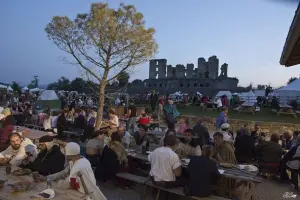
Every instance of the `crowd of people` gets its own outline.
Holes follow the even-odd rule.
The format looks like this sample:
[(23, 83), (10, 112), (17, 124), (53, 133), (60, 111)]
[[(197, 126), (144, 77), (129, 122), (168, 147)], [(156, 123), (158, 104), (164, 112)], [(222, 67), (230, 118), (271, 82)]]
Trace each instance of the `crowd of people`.
[[(123, 185), (128, 185), (115, 177), (118, 172), (136, 173), (137, 169), (150, 170), (149, 175), (154, 184), (168, 188), (182, 186), (185, 194), (189, 196), (205, 197), (215, 193), (226, 195), (216, 189), (216, 185), (232, 185), (231, 180), (220, 176), (217, 166), (222, 163), (235, 165), (239, 163), (256, 165), (261, 172), (272, 172), (279, 175), (282, 180), (288, 180), (287, 170), (298, 170), (300, 166), (300, 138), (299, 131), (292, 132), (286, 129), (281, 135), (275, 133), (267, 140), (267, 135), (261, 131), (258, 123), (252, 128), (247, 124), (234, 134), (230, 130), (228, 109), (222, 106), (222, 110), (216, 120), (216, 131), (211, 135), (201, 117), (193, 127), (188, 118), (176, 122), (180, 114), (172, 100), (167, 98), (159, 100), (154, 90), (149, 101), (153, 111), (159, 109), (158, 113), (163, 116), (168, 128), (164, 136), (159, 140), (152, 140), (148, 130), (151, 126), (151, 116), (147, 110), (138, 116), (136, 105), (130, 100), (126, 116), (117, 116), (115, 109), (109, 109), (103, 119), (105, 126), (95, 131), (95, 125), (97, 118), (97, 112), (91, 108), (83, 107), (77, 107), (72, 104), (58, 112), (53, 112), (48, 105), (41, 113), (37, 114), (37, 120), (30, 103), (20, 103), (1, 108), (0, 144), (2, 149), (0, 155), (0, 165), (8, 164), (24, 168), (28, 168), (39, 173), (33, 177), (38, 181), (43, 181), (49, 179), (60, 182), (61, 187), (70, 187), (84, 193), (82, 183), (77, 174), (80, 170), (83, 175), (85, 183), (95, 196), (95, 199), (106, 199), (96, 185), (96, 180), (104, 182), (115, 179)], [(40, 138), (37, 146), (23, 133), (17, 130), (18, 126), (28, 122), (40, 124), (45, 132), (54, 132), (58, 134), (57, 139), (68, 138), (66, 131), (71, 130), (79, 134), (79, 139), (68, 143), (63, 151), (56, 143), (53, 136), (44, 136)], [(150, 168), (146, 163), (128, 156), (127, 150), (133, 147), (145, 153), (154, 142), (157, 147), (148, 157)], [(182, 158), (191, 158), (186, 170), (182, 168)], [(243, 200), (249, 193), (242, 189), (243, 193), (234, 193)], [(235, 187), (248, 187), (250, 183), (242, 184), (238, 181), (234, 181)], [(124, 124), (121, 119), (126, 119)], [(178, 138), (177, 135), (184, 135)]]

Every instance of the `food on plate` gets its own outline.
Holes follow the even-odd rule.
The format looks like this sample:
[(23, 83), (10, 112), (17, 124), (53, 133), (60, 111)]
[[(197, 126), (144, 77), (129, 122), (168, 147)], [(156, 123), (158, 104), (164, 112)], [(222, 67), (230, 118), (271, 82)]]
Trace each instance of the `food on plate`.
[(13, 175), (18, 176), (27, 175), (31, 173), (31, 170), (29, 169), (18, 169), (20, 170), (16, 170), (12, 172)]

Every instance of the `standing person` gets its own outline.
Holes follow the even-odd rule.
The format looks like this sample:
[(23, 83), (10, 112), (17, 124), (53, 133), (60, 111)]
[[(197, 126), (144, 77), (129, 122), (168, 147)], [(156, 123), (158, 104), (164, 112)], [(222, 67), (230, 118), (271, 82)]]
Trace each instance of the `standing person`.
[(137, 110), (136, 106), (135, 106), (133, 101), (131, 101), (129, 106), (128, 108), (128, 112), (126, 116), (128, 119), (127, 123), (126, 130), (127, 131), (131, 134), (135, 133), (134, 132), (136, 122), (137, 118)]
[(168, 129), (175, 130), (175, 123), (177, 123), (176, 116), (177, 118), (180, 114), (177, 109), (175, 105), (174, 105), (172, 100), (168, 100), (168, 103), (165, 104), (163, 108), (164, 108), (165, 117), (168, 125)]
[(224, 107), (222, 111), (218, 116), (216, 120), (216, 130), (219, 130), (222, 124), (227, 123), (228, 123), (228, 108), (226, 107)]
[(193, 127), (193, 131), (195, 135), (199, 137), (198, 139), (197, 139), (201, 147), (204, 145), (207, 145), (211, 143), (210, 140), (210, 135), (208, 129), (199, 117), (197, 124)]
[(155, 112), (156, 106), (158, 100), (158, 96), (156, 92), (154, 91), (156, 90), (153, 90), (150, 96), (150, 100), (149, 98), (150, 102), (150, 106), (151, 105), (152, 112)]

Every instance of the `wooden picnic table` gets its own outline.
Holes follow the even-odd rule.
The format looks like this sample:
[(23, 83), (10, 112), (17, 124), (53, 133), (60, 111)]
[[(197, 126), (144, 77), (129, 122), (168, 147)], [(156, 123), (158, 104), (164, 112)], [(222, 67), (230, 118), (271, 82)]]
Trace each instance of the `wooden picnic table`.
[[(221, 175), (229, 178), (231, 178), (239, 180), (250, 181), (257, 183), (261, 183), (263, 179), (258, 176), (258, 171), (254, 172), (248, 172), (244, 170), (241, 170), (235, 167), (236, 168), (226, 168), (218, 166), (219, 171), (220, 170), (224, 170), (224, 173)], [(140, 154), (142, 153), (135, 152), (131, 151), (133, 152), (129, 152), (128, 155), (129, 156), (133, 158), (147, 162), (148, 162), (148, 155)], [(182, 168), (187, 168), (187, 165), (183, 164), (182, 163)]]
[(49, 132), (39, 131), (41, 130), (30, 129), (26, 127), (20, 126), (19, 126), (15, 127), (16, 132), (17, 131), (19, 131), (23, 132), (23, 136), (33, 140), (37, 140), (42, 137), (48, 135), (52, 136), (56, 136), (58, 134), (54, 134)]
[[(167, 132), (162, 131), (158, 131), (152, 130), (154, 131), (148, 131), (147, 133), (148, 135), (153, 136), (159, 138), (163, 137), (166, 133)], [(176, 134), (176, 137), (182, 139), (184, 138), (184, 135), (180, 134)], [(193, 139), (197, 139), (200, 137), (196, 136), (192, 136)]]
[(295, 118), (297, 118), (297, 113), (294, 111), (292, 106), (285, 104), (281, 104), (279, 105), (280, 107), (281, 108), (277, 111), (277, 115), (275, 116), (280, 116), (282, 114), (287, 115), (291, 115)]
[(243, 112), (247, 112), (253, 114), (251, 115), (255, 115), (255, 108), (254, 104), (243, 103), (242, 106), (241, 104), (238, 110), (237, 109), (238, 113)]
[[(5, 171), (5, 167), (0, 167), (0, 179), (3, 180), (7, 180), (7, 181), (4, 186), (4, 188), (0, 190), (0, 199), (7, 200), (27, 200), (40, 199), (34, 196), (36, 195), (36, 194), (41, 192), (46, 189), (47, 189), (46, 183), (45, 182), (41, 182), (37, 183), (33, 181), (33, 179), (30, 175), (22, 176), (6, 175)], [(52, 188), (55, 192), (55, 196), (52, 200), (77, 200), (81, 199), (85, 195), (75, 190), (67, 189), (63, 189), (58, 187), (54, 184), (52, 184)], [(11, 188), (8, 184), (13, 184), (20, 181), (23, 181), (32, 183), (32, 184), (29, 190), (25, 192), (12, 193)], [(13, 166), (12, 171), (20, 168), (17, 167), (14, 167)]]

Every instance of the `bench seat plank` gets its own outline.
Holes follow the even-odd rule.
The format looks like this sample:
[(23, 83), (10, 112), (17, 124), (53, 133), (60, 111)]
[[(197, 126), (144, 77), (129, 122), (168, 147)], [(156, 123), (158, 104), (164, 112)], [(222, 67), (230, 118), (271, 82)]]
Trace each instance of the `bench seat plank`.
[(145, 184), (145, 182), (146, 182), (150, 179), (148, 178), (147, 178), (139, 176), (133, 174), (125, 173), (119, 173), (117, 174), (116, 175), (116, 176), (121, 178), (135, 182), (141, 184)]

